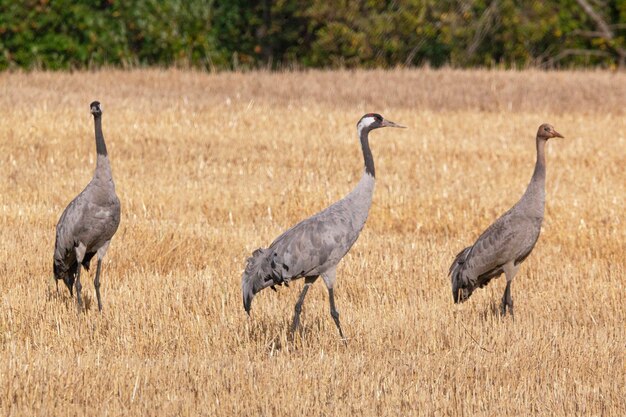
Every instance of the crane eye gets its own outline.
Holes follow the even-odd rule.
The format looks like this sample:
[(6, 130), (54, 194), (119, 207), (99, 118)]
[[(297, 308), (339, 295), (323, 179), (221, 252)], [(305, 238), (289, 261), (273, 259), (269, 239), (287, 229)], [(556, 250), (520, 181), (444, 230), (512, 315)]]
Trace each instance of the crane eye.
[(546, 131), (549, 131), (550, 130), (549, 127), (545, 126), (547, 127), (544, 127), (545, 132)]

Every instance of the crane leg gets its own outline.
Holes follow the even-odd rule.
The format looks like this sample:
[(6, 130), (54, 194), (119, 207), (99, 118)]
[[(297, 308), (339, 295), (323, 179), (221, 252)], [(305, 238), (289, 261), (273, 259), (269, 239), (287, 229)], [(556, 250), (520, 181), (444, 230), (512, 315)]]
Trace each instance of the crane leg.
[(78, 267), (74, 284), (77, 296), (77, 306), (79, 314), (82, 310), (83, 306), (81, 295), (82, 285), (80, 281), (80, 275), (82, 267), (81, 268), (80, 262), (78, 266)]
[(335, 306), (334, 297), (334, 293), (333, 288), (329, 288), (329, 294), (330, 312), (333, 319), (338, 329), (341, 338), (344, 342), (345, 344), (346, 340), (342, 331), (339, 318), (339, 313), (336, 308)]
[(110, 243), (110, 239), (102, 245), (97, 251), (97, 266), (96, 273), (94, 281), (94, 285), (95, 287), (99, 311), (102, 311), (102, 306), (100, 290), (100, 280), (101, 268), (102, 260), (105, 255)]
[(341, 338), (346, 345), (347, 343), (340, 325), (339, 314), (335, 306), (334, 295), (334, 291), (333, 289), (336, 278), (336, 270), (333, 266), (333, 268), (329, 270), (322, 274), (324, 280), (329, 292), (329, 296), (330, 312), (333, 319), (339, 332)]
[(83, 305), (81, 295), (82, 285), (80, 281), (81, 265), (83, 261), (86, 251), (86, 247), (83, 243), (79, 243), (75, 248), (77, 265), (76, 278), (75, 277), (74, 287), (76, 291), (77, 297), (77, 301), (78, 311), (79, 313), (83, 310)]
[(501, 309), (503, 317), (504, 315), (505, 317), (507, 306), (512, 318), (514, 318), (513, 300), (511, 294), (511, 287), (512, 281), (520, 266), (514, 266), (511, 262), (503, 267), (505, 273), (507, 282), (505, 290), (503, 296)]
[(95, 287), (99, 311), (102, 311), (102, 305), (100, 291), (100, 280), (101, 266), (102, 260), (98, 257), (97, 266), (94, 282), (94, 287)]
[(514, 317), (513, 300), (512, 301), (511, 290), (511, 285), (512, 281), (508, 281), (503, 295), (502, 302), (502, 316), (506, 315), (506, 312), (507, 306), (512, 317)]
[(299, 320), (302, 307), (304, 300), (310, 286), (314, 283), (317, 278), (317, 276), (313, 277), (305, 277), (305, 283), (297, 302), (295, 306), (295, 312), (293, 322), (291, 328), (291, 337), (293, 338), (295, 332), (299, 326)]

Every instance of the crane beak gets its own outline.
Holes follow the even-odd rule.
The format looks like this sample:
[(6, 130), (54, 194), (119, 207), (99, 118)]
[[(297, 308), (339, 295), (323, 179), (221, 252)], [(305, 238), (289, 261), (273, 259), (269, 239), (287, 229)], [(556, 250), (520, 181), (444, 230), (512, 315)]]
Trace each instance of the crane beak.
[(551, 132), (553, 136), (554, 137), (564, 138), (565, 137), (556, 131), (554, 130)]
[(402, 128), (406, 128), (406, 127), (393, 122), (386, 119), (385, 118), (381, 124), (381, 127), (389, 127)]

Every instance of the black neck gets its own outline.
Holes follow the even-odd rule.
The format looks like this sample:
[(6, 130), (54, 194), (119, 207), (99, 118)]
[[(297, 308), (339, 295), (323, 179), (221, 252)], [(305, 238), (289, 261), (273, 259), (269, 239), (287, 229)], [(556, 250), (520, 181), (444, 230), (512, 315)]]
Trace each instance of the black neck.
[(95, 133), (96, 145), (97, 154), (100, 155), (107, 156), (107, 151), (102, 131), (102, 121), (101, 116), (94, 116), (95, 129)]
[(363, 129), (360, 133), (360, 140), (364, 159), (365, 167), (365, 172), (375, 178), (375, 169), (373, 157), (371, 150), (370, 151), (368, 136), (369, 130)]

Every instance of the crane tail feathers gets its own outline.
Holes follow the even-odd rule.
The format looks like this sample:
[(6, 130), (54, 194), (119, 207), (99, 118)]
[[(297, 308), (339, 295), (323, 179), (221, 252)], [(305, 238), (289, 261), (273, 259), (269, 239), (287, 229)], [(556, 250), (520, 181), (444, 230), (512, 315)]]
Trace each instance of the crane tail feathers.
[(468, 299), (472, 292), (471, 284), (463, 274), (463, 267), (468, 258), (472, 247), (466, 247), (457, 254), (449, 270), (449, 274), (451, 277), (451, 284), (454, 303), (460, 303), (465, 301)]

